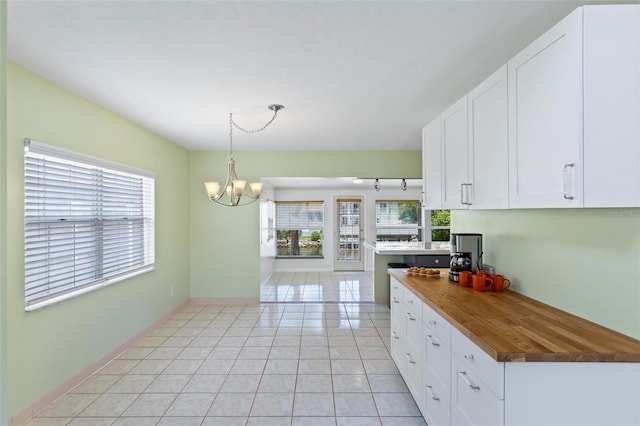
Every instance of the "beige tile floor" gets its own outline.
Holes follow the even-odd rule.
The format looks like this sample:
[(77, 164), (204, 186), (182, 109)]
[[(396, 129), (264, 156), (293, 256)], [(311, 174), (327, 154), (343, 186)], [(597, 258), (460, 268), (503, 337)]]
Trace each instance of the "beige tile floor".
[(120, 355), (95, 374), (41, 412), (28, 425), (296, 425), (426, 425), (389, 354), (389, 312), (385, 306), (361, 303), (263, 303), (254, 305), (190, 305), (176, 313), (153, 333)]
[(363, 272), (356, 272), (349, 271), (345, 272), (274, 272), (271, 276), (261, 287), (261, 302), (374, 302), (374, 291), (373, 280), (370, 274)]

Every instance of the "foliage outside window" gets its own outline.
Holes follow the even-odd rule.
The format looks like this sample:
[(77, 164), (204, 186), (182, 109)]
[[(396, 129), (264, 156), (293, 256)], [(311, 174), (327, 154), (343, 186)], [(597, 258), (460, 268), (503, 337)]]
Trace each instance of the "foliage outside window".
[(431, 210), (431, 241), (450, 241), (450, 210)]
[(277, 257), (323, 257), (324, 206), (322, 201), (302, 201), (284, 202), (276, 201)]
[(113, 163), (28, 140), (25, 140), (25, 171), (25, 302), (27, 311), (91, 291), (153, 269), (154, 263), (154, 177), (153, 173)]
[(419, 201), (415, 200), (408, 200), (404, 201), (376, 201), (376, 241), (422, 241), (421, 213), (421, 206)]

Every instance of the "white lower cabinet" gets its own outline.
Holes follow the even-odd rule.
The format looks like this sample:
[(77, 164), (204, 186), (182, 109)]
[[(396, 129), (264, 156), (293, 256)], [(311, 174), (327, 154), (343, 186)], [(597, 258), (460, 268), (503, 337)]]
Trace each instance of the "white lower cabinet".
[(504, 424), (504, 401), (494, 394), (486, 384), (471, 369), (455, 356), (453, 356), (451, 374), (452, 372), (451, 420), (453, 425), (461, 425), (478, 426), (482, 425), (491, 426)]
[(391, 355), (418, 407), (422, 412), (422, 370), (423, 366), (422, 357), (422, 301), (391, 276), (390, 280), (391, 290), (391, 334), (390, 339)]
[[(424, 355), (423, 378), (423, 414), (429, 426), (451, 425), (450, 413), (451, 407), (451, 383), (450, 379), (451, 363), (451, 352), (449, 346), (450, 339), (440, 337), (444, 335), (448, 335), (450, 326), (447, 322), (425, 305), (423, 309), (423, 318), (430, 318), (431, 327), (426, 321), (423, 330), (423, 351)], [(438, 319), (433, 319), (436, 314)]]
[(425, 393), (424, 391), (423, 414), (429, 426), (451, 425), (451, 418), (450, 389), (446, 386), (442, 385), (435, 377), (431, 368), (425, 368), (424, 379)]
[(395, 279), (391, 278), (392, 296), (398, 303), (391, 303), (391, 354), (417, 404), (429, 426), (558, 426), (617, 426), (640, 425), (640, 363), (588, 362), (498, 362)]
[(495, 361), (470, 340), (456, 329), (452, 327), (451, 332), (452, 351), (451, 370), (451, 416), (452, 424), (459, 425), (490, 426), (504, 424), (504, 363)]

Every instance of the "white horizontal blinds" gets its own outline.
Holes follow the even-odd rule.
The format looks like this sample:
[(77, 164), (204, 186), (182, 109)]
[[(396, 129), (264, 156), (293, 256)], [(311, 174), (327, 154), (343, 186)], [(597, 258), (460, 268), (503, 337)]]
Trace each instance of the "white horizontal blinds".
[(417, 235), (417, 231), (420, 221), (420, 214), (419, 201), (408, 200), (406, 201), (376, 201), (376, 223), (378, 236), (391, 235)]
[[(27, 305), (83, 288), (119, 275), (138, 270), (154, 263), (154, 178), (116, 169), (109, 163), (109, 167), (101, 167), (93, 160), (86, 163), (78, 161), (79, 155), (68, 155), (63, 151), (51, 155), (51, 147), (32, 144), (25, 156), (25, 297)], [(40, 146), (47, 148), (39, 150)]]
[(322, 230), (324, 226), (324, 209), (322, 201), (281, 202), (276, 201), (276, 228), (279, 230)]

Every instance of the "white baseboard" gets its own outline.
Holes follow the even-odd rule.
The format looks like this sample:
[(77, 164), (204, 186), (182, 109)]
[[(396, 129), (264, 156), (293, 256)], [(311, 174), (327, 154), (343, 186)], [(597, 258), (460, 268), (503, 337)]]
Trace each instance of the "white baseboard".
[(216, 297), (214, 298), (191, 298), (190, 302), (193, 305), (218, 304), (227, 304), (231, 305), (242, 304), (260, 304), (260, 297), (231, 297), (227, 298), (223, 297)]
[(134, 336), (118, 347), (67, 381), (14, 417), (10, 418), (9, 423), (10, 426), (20, 426), (27, 423), (40, 412), (46, 408), (53, 402), (74, 388), (126, 350), (159, 328), (174, 314), (190, 304), (190, 301), (186, 301), (142, 331)]

